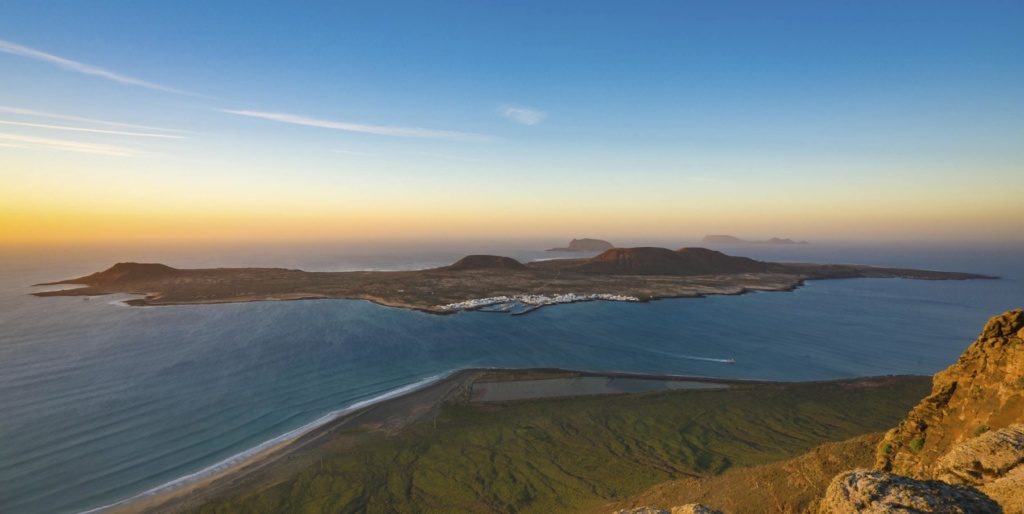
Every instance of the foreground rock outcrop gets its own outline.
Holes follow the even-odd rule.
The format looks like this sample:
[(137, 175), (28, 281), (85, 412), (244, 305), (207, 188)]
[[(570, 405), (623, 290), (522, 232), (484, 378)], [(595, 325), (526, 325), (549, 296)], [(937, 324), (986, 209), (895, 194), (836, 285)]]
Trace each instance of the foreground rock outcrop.
[(898, 426), (888, 432), (877, 448), (876, 470), (858, 470), (842, 473), (832, 481), (820, 505), (820, 514), (835, 514), (851, 512), (1024, 513), (1024, 345), (1024, 311), (1017, 309), (992, 318), (955, 364), (935, 375), (931, 394), (919, 403)]
[(890, 513), (923, 514), (927, 513), (944, 514), (999, 514), (1004, 512), (997, 503), (981, 492), (969, 486), (955, 485), (936, 480), (918, 480), (882, 471), (861, 469), (842, 473), (830, 484), (819, 507), (819, 514), (886, 514)]
[(724, 514), (720, 511), (701, 504), (693, 503), (674, 507), (669, 510), (660, 509), (652, 507), (640, 507), (629, 509), (619, 510), (614, 514)]
[(955, 364), (935, 375), (931, 394), (915, 407), (897, 427), (889, 431), (879, 446), (876, 468), (919, 479), (939, 479), (950, 483), (974, 486), (1000, 503), (1009, 512), (1024, 512), (1024, 424), (1024, 355), (1024, 310), (1017, 309), (993, 318), (988, 322), (977, 340), (970, 345)]
[(1024, 310), (1017, 309), (993, 318), (988, 322), (977, 340), (968, 347), (955, 364), (935, 375), (931, 394), (912, 410), (904, 421), (888, 433), (881, 444), (876, 467), (897, 473), (920, 478), (933, 478), (939, 459), (957, 445), (990, 430), (996, 430), (1024, 421)]
[(950, 483), (974, 486), (999, 501), (1008, 512), (1024, 512), (1024, 424), (1016, 424), (1009, 427), (985, 433), (958, 445), (936, 462), (933, 472), (936, 478)]
[(757, 504), (756, 512), (815, 512), (822, 514), (889, 513), (922, 514), (944, 514), (993, 513), (1024, 514), (1024, 310), (1016, 309), (990, 319), (977, 339), (968, 346), (956, 363), (934, 376), (930, 394), (915, 406), (896, 427), (888, 431), (875, 448), (875, 469), (862, 468), (840, 472), (831, 479), (815, 479), (811, 471), (836, 473), (836, 464), (845, 460), (850, 467), (870, 464), (869, 454), (855, 465), (857, 448), (870, 453), (863, 437), (859, 446), (852, 440), (825, 446), (788, 461), (706, 478), (688, 478), (657, 485), (646, 493), (642, 504), (656, 504), (671, 497), (681, 501), (705, 501), (733, 512), (754, 512), (750, 505)]

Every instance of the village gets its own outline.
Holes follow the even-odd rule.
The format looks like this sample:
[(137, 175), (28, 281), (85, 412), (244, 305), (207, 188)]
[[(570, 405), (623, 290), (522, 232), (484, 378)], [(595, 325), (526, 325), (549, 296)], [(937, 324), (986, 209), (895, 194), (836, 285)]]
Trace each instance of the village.
[(522, 314), (543, 306), (559, 304), (592, 301), (613, 301), (640, 302), (639, 298), (631, 296), (603, 293), (586, 294), (566, 293), (567, 294), (545, 295), (532, 294), (506, 295), (474, 299), (438, 306), (437, 309), (444, 312), (453, 312), (465, 310), (484, 310), (517, 314)]

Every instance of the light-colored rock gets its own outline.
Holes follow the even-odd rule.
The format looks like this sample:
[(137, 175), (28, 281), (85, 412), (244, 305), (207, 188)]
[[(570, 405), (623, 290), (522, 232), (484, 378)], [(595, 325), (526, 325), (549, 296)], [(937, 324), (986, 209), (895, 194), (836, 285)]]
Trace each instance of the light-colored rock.
[(950, 484), (934, 480), (918, 480), (882, 471), (861, 469), (842, 473), (833, 480), (819, 506), (819, 514), (998, 514), (1004, 512), (998, 504), (980, 491), (969, 486)]
[(1024, 514), (1024, 466), (1018, 466), (1004, 476), (986, 484), (979, 488), (984, 492), (999, 503), (1007, 514)]
[(692, 503), (674, 507), (669, 511), (652, 507), (638, 507), (630, 509), (624, 509), (615, 512), (615, 514), (724, 514), (720, 511), (698, 503)]
[(1016, 424), (1002, 429), (988, 432), (960, 444), (938, 460), (934, 467), (935, 477), (954, 484), (965, 484), (977, 487), (1002, 505), (1007, 513), (1024, 513), (1024, 424)]
[(723, 514), (721, 511), (714, 509), (702, 504), (695, 503), (673, 507), (670, 512), (670, 514)]
[(951, 483), (980, 486), (1003, 477), (1015, 468), (1024, 465), (1024, 424), (1017, 424), (1000, 430), (990, 431), (958, 445), (936, 462), (934, 468), (934, 477)]

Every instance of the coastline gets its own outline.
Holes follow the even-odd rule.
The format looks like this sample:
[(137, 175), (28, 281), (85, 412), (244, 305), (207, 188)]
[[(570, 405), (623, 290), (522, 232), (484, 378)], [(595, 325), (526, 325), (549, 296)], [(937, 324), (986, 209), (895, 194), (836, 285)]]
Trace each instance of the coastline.
[[(651, 295), (621, 300), (599, 297), (530, 305), (521, 312), (509, 312), (485, 309), (486, 305), (480, 307), (450, 308), (448, 304), (426, 307), (406, 302), (390, 300), (371, 295), (340, 296), (320, 294), (288, 294), (271, 297), (255, 296), (208, 299), (164, 300), (161, 294), (153, 292), (130, 291), (116, 292), (140, 297), (117, 301), (123, 306), (140, 308), (169, 306), (214, 305), (242, 303), (327, 300), (343, 300), (364, 301), (384, 307), (415, 311), (431, 315), (446, 316), (466, 312), (484, 312), (522, 316), (546, 307), (577, 303), (602, 302), (619, 302), (641, 304), (662, 300), (685, 299), (699, 299), (711, 296), (738, 296), (761, 292), (792, 292), (804, 287), (809, 280), (833, 280), (838, 278), (795, 278), (791, 283), (752, 286), (712, 286), (677, 294)], [(38, 297), (63, 296), (103, 296), (116, 293), (89, 291), (90, 286), (71, 282), (64, 282), (78, 287), (41, 292), (28, 293)], [(613, 293), (595, 293), (602, 296), (611, 296)], [(59, 283), (32, 285), (55, 285)], [(474, 298), (462, 302), (478, 300)], [(564, 293), (570, 295), (577, 293)]]
[(281, 452), (297, 444), (301, 445), (304, 438), (315, 436), (317, 431), (333, 423), (344, 421), (347, 417), (354, 417), (373, 406), (441, 384), (459, 372), (455, 371), (433, 376), (386, 392), (374, 397), (328, 413), (308, 423), (242, 452), (228, 457), (187, 475), (175, 479), (116, 502), (78, 512), (78, 514), (87, 514), (148, 511), (153, 508), (161, 508), (178, 497), (209, 486), (229, 475), (246, 472), (250, 468), (268, 463)]
[[(310, 461), (317, 448), (335, 438), (345, 439), (347, 444), (356, 444), (360, 437), (374, 433), (393, 433), (410, 424), (436, 414), (441, 406), (448, 401), (472, 401), (473, 384), (589, 377), (659, 381), (681, 381), (726, 387), (786, 385), (790, 382), (612, 371), (580, 371), (551, 368), (466, 368), (436, 375), (331, 412), (307, 424), (189, 474), (112, 503), (77, 512), (79, 514), (159, 512), (166, 513), (186, 510), (220, 494), (272, 479), (271, 465), (299, 466)], [(877, 380), (878, 376), (851, 379), (813, 381), (808, 383), (855, 383), (862, 380)], [(532, 398), (519, 398), (511, 402), (551, 399), (542, 395)], [(560, 396), (573, 399), (578, 395)], [(624, 392), (603, 394), (631, 394)]]
[(108, 269), (85, 276), (37, 285), (77, 284), (88, 287), (30, 293), (39, 297), (62, 296), (91, 296), (115, 293), (143, 295), (124, 303), (133, 306), (153, 306), (320, 299), (359, 299), (391, 307), (410, 309), (432, 314), (449, 314), (466, 310), (478, 310), (524, 314), (548, 305), (593, 301), (645, 302), (660, 299), (743, 294), (756, 291), (793, 291), (811, 280), (858, 278), (898, 278), (928, 280), (990, 279), (995, 277), (970, 273), (838, 264), (772, 263), (731, 256), (704, 249), (614, 248), (593, 259), (562, 259), (522, 263), (504, 256), (470, 255), (449, 266), (417, 271), (389, 271), (313, 272), (279, 268), (226, 268), (180, 269), (157, 263), (120, 262)]

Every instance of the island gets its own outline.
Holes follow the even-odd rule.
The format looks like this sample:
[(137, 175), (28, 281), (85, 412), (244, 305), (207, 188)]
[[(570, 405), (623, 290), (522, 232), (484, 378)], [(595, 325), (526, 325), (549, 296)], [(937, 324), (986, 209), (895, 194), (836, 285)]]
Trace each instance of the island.
[(766, 240), (746, 240), (730, 235), (705, 235), (701, 242), (712, 244), (765, 244), (788, 245), (794, 245), (798, 244), (803, 245), (810, 244), (804, 240), (799, 241), (788, 238), (783, 238), (773, 237)]
[(489, 255), (469, 255), (450, 265), (432, 269), (409, 271), (312, 272), (279, 268), (236, 268), (180, 269), (157, 263), (119, 263), (102, 272), (40, 285), (81, 285), (85, 287), (35, 292), (34, 296), (88, 296), (124, 293), (143, 295), (124, 303), (134, 306), (148, 306), (315, 299), (362, 299), (379, 304), (444, 315), (465, 310), (483, 310), (522, 314), (546, 305), (599, 300), (610, 301), (643, 302), (659, 299), (741, 294), (756, 291), (792, 291), (808, 280), (851, 278), (899, 278), (929, 280), (956, 280), (997, 278), (979, 274), (842, 264), (777, 263), (730, 255), (703, 248), (683, 248), (676, 250), (653, 247), (633, 248), (612, 248), (592, 258), (543, 260), (525, 264), (508, 257)]
[(613, 244), (605, 240), (588, 238), (581, 239), (572, 239), (567, 247), (560, 247), (548, 249), (549, 252), (599, 252), (614, 248)]

